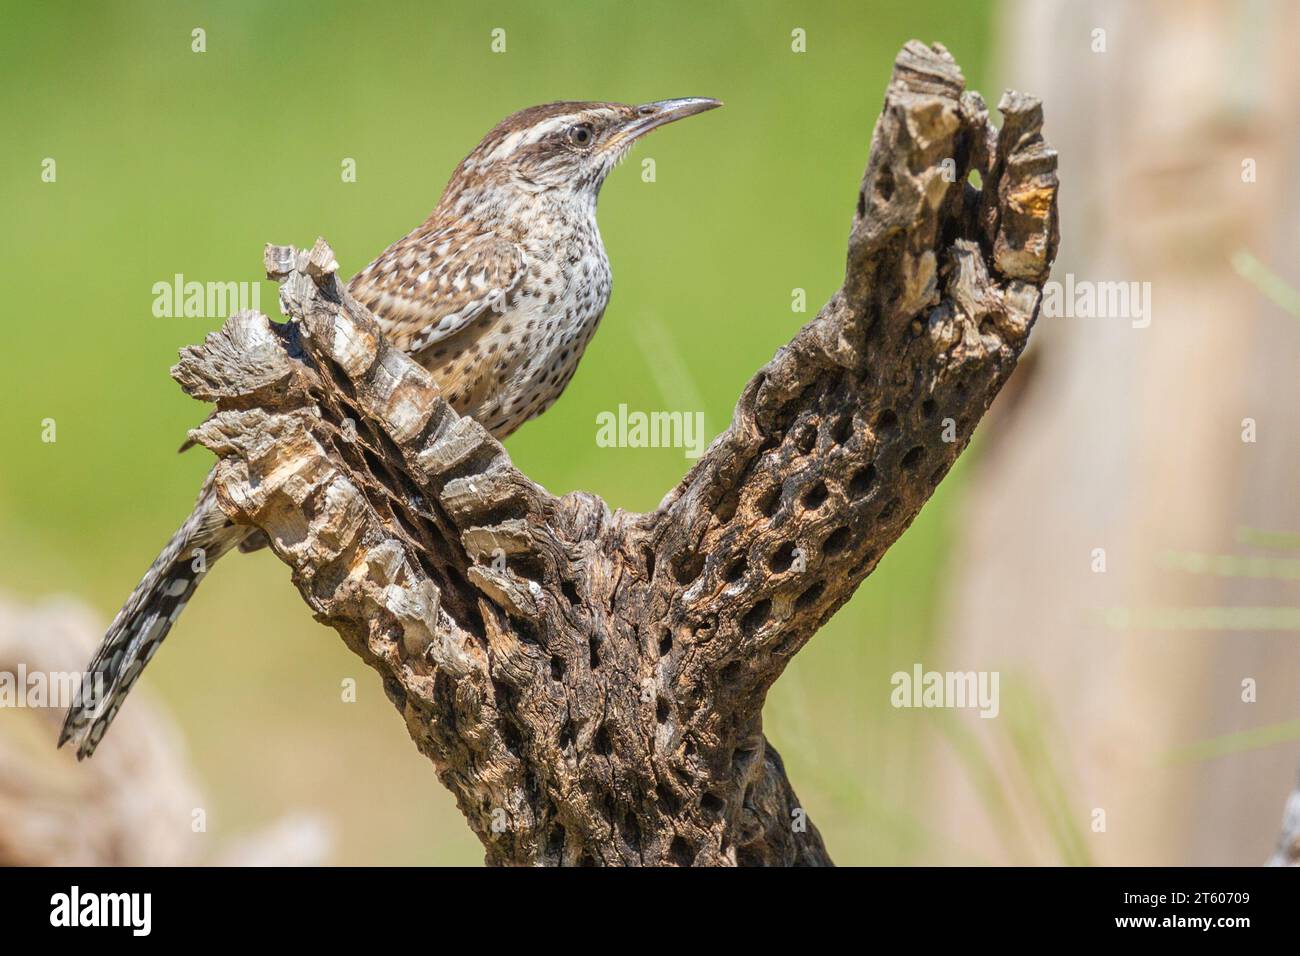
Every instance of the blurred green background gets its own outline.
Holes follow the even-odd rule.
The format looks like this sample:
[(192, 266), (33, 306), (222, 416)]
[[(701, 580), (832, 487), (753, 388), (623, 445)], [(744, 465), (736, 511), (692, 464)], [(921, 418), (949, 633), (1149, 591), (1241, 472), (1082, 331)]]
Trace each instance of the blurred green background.
[[(0, 404), (0, 590), (25, 600), (59, 592), (84, 598), (108, 621), (189, 507), (211, 457), (201, 449), (177, 457), (176, 446), (207, 409), (186, 398), (166, 374), (179, 349), (220, 325), (220, 318), (154, 318), (152, 285), (180, 273), (193, 281), (257, 281), (264, 242), (307, 244), (321, 234), (350, 275), (428, 214), (455, 164), (499, 118), (525, 105), (557, 99), (649, 100), (675, 96), (717, 96), (727, 107), (654, 134), (605, 185), (599, 217), (616, 282), (606, 319), (562, 401), (507, 442), (516, 464), (555, 493), (584, 487), (627, 509), (652, 509), (689, 465), (679, 449), (602, 449), (594, 442), (599, 411), (703, 408), (710, 437), (725, 426), (742, 385), (836, 288), (870, 134), (896, 52), (909, 37), (945, 42), (974, 88), (985, 89), (991, 13), (983, 3), (749, 3), (564, 4), (123, 3), (4, 6), (0, 51), (6, 142), (0, 157), (0, 260), (6, 264), (5, 401)], [(483, 853), (370, 672), (306, 612), (283, 567), (267, 552), (225, 561), (208, 579), (144, 680), (176, 716), (210, 799), (209, 830), (217, 838), (250, 830), (292, 809), (318, 812), (334, 823), (336, 863), (478, 864)], [(922, 862), (938, 836), (910, 808), (923, 783), (913, 721), (887, 720), (889, 675), (921, 659), (931, 643), (947, 528), (963, 476), (959, 468), (857, 596), (791, 665), (767, 704), (766, 729), (838, 863)], [(261, 310), (277, 316), (274, 284), (262, 282)], [(340, 681), (357, 677), (360, 700), (341, 703)], [(808, 314), (791, 313), (791, 289), (807, 289)], [(507, 53), (490, 52), (491, 30), (506, 29)], [(807, 53), (791, 52), (792, 29), (806, 30)], [(640, 159), (656, 160), (656, 182), (642, 182)], [(43, 159), (57, 161), (57, 182), (41, 182)], [(190, 51), (194, 28), (206, 30), (206, 53)], [(356, 159), (357, 182), (342, 182), (343, 159)], [(57, 442), (41, 442), (45, 418), (57, 421)]]

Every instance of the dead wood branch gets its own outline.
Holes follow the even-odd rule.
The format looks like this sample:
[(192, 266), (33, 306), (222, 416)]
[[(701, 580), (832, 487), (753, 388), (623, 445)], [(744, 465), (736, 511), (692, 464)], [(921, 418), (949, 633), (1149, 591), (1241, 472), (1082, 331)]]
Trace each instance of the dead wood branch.
[(190, 395), (217, 404), (217, 413), (191, 434), (219, 457), (216, 484), (223, 508), (236, 520), (264, 530), (313, 612), (379, 673), (419, 749), (431, 759), (495, 864), (829, 864), (830, 859), (762, 732), (763, 699), (789, 659), (851, 595), (917, 513), (963, 448), (1024, 347), (1056, 247), (1056, 154), (1042, 141), (1039, 103), (1007, 93), (999, 132), (945, 50), (912, 42), (898, 57), (856, 204), (843, 288), (746, 386), (729, 427), (652, 515), (613, 512), (594, 494), (552, 496), (513, 467), (503, 448), (475, 422), (452, 412), (422, 369), (382, 339), (370, 314), (344, 293), (330, 248), (267, 247), (267, 266), (292, 322), (276, 326), (257, 313), (239, 313), (201, 346), (185, 350), (173, 374)]

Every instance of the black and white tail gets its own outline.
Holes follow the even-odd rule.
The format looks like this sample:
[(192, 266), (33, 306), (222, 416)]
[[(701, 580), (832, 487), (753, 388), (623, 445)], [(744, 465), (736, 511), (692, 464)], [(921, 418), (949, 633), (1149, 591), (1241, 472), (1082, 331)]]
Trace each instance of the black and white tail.
[(59, 746), (73, 739), (79, 760), (92, 754), (145, 665), (150, 660), (191, 597), (204, 574), (218, 558), (242, 542), (252, 529), (231, 523), (217, 503), (210, 472), (191, 514), (176, 532), (115, 617), (83, 677), (81, 693), (70, 708), (59, 737)]

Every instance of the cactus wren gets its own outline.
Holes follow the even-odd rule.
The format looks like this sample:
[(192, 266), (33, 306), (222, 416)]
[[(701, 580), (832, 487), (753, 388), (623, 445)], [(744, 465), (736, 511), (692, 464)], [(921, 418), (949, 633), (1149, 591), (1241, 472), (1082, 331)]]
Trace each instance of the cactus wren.
[[(567, 385), (607, 306), (612, 277), (594, 214), (603, 181), (639, 137), (664, 124), (720, 106), (717, 100), (687, 97), (635, 106), (595, 102), (558, 102), (521, 110), (500, 122), (458, 166), (433, 212), (421, 225), (387, 249), (349, 282), (348, 292), (373, 312), (387, 337), (429, 371), (456, 412), (473, 417), (500, 439), (548, 409)], [(58, 744), (76, 740), (78, 759), (92, 754), (126, 696), (213, 562), (231, 549), (252, 550), (266, 543), (258, 531), (231, 523), (217, 505), (210, 472), (194, 508), (115, 617), (87, 670), (84, 694), (69, 710)]]

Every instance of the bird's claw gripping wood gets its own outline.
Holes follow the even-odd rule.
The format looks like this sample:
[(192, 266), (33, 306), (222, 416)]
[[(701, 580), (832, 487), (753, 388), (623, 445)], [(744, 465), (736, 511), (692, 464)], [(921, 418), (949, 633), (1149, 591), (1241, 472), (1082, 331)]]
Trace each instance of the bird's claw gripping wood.
[(431, 759), (495, 864), (828, 864), (831, 860), (761, 729), (764, 695), (790, 658), (855, 590), (928, 499), (1010, 373), (1027, 339), (1056, 248), (1055, 155), (1042, 140), (1039, 104), (1014, 93), (1003, 98), (1000, 134), (944, 49), (912, 42), (898, 57), (852, 218), (844, 286), (744, 389), (729, 427), (651, 515), (614, 512), (590, 493), (551, 496), (512, 466), (501, 445), (473, 420), (455, 415), (424, 371), (384, 340), (366, 309), (349, 299), (334, 275), (329, 248), (267, 250), (292, 326), (244, 312), (183, 358), (175, 376), (191, 395), (217, 402), (217, 413), (194, 434), (221, 459), (214, 478), (219, 501), (233, 520), (263, 529), (312, 610), (377, 671), (418, 747)]

